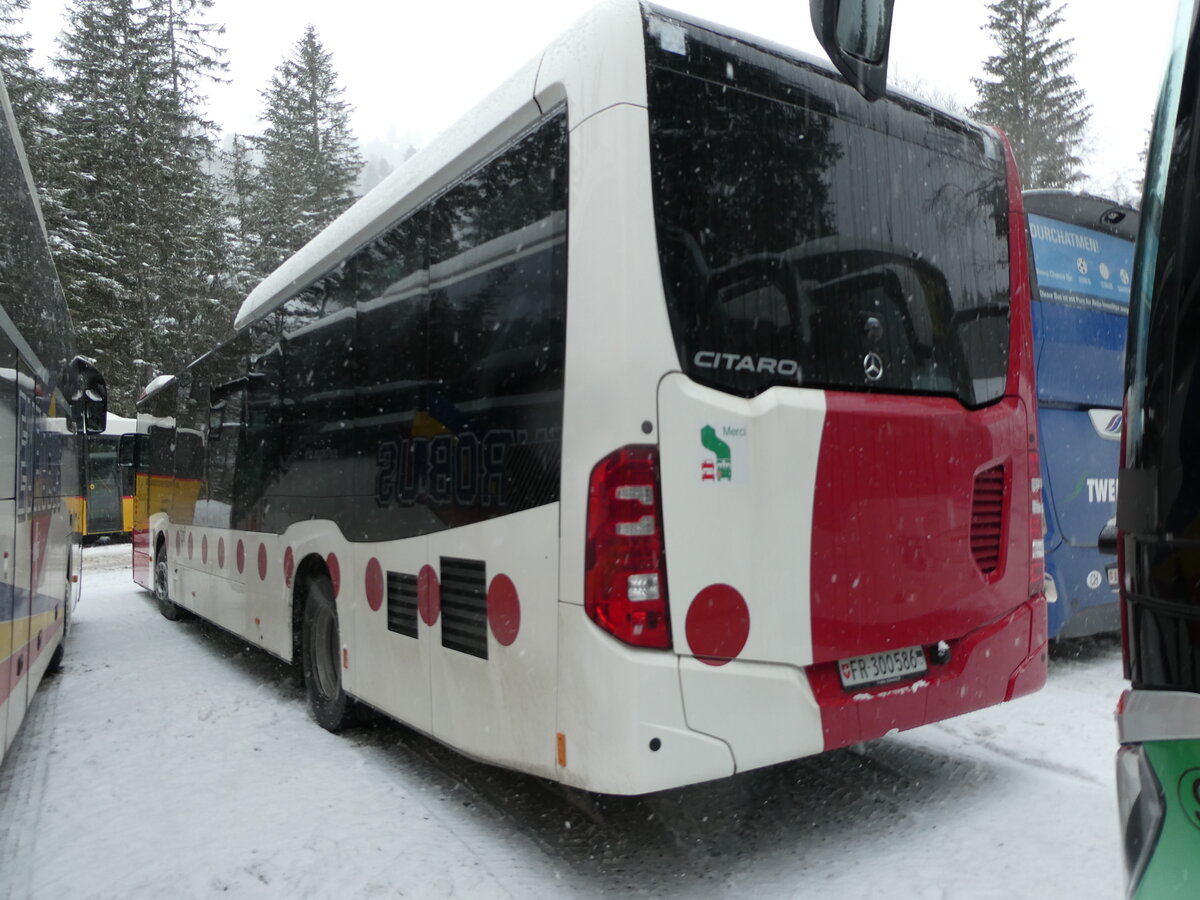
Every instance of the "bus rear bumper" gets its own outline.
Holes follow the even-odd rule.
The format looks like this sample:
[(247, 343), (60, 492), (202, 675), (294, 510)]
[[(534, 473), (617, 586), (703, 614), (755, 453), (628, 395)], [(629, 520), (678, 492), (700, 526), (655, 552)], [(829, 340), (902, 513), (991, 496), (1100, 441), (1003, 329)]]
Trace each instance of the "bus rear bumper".
[(577, 606), (560, 603), (559, 782), (601, 793), (638, 794), (713, 779), (869, 740), (1002, 702), (1038, 690), (1046, 680), (1048, 643), (1045, 599), (1038, 595), (1005, 617), (952, 642), (950, 659), (916, 681), (847, 691), (842, 688), (833, 662), (803, 668), (742, 660), (712, 666), (701, 660), (627, 647), (602, 634)]
[(567, 785), (599, 793), (628, 795), (641, 794), (729, 776), (735, 773), (734, 755), (727, 740), (689, 728), (681, 692), (679, 658), (673, 652), (627, 647), (600, 630), (578, 605), (559, 603), (559, 662), (557, 780)]
[(1045, 598), (1040, 595), (1027, 601), (1007, 616), (951, 642), (949, 660), (941, 665), (931, 662), (928, 674), (908, 682), (847, 690), (842, 688), (834, 661), (808, 667), (809, 680), (821, 711), (826, 751), (950, 718), (1031, 693), (1043, 687), (1047, 673), (1047, 627)]

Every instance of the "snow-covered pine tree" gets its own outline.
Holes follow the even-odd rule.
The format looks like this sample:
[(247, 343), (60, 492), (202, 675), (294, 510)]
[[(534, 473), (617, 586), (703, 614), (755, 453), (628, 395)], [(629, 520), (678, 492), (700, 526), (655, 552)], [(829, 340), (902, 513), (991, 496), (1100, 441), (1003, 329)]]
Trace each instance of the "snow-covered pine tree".
[(239, 297), (244, 298), (257, 284), (259, 276), (254, 265), (259, 239), (253, 229), (254, 225), (258, 169), (254, 159), (253, 150), (246, 137), (235, 133), (227, 141), (223, 154), (222, 190), (225, 213), (225, 239), (228, 255), (228, 269), (232, 286)]
[(52, 139), (48, 145), (49, 179), (62, 207), (47, 214), (58, 265), (85, 352), (98, 359), (110, 386), (110, 408), (128, 415), (140, 387), (158, 373), (177, 370), (229, 328), (231, 291), (225, 280), (220, 203), (208, 171), (213, 147), (208, 124), (198, 112), (200, 88), (216, 72), (215, 56), (194, 53), (196, 28), (210, 0), (73, 0), (56, 63), (62, 77)]
[(332, 65), (332, 55), (324, 50), (311, 24), (288, 57), (279, 65), (264, 92), (266, 130), (256, 142), (262, 154), (253, 227), (261, 240), (255, 262), (260, 278), (269, 273), (353, 203), (353, 187), (364, 164), (349, 124), (350, 108)]
[(39, 69), (33, 65), (31, 59), (30, 34), (22, 29), (23, 18), (29, 7), (29, 0), (0, 0), (0, 68), (35, 179), (41, 182), (41, 149), (48, 122), (48, 107), (53, 91), (51, 80)]
[(975, 118), (1003, 129), (1012, 144), (1025, 188), (1067, 187), (1083, 180), (1081, 147), (1092, 109), (1085, 101), (1085, 93), (1068, 70), (1075, 57), (1070, 50), (1072, 38), (1056, 38), (1053, 33), (1062, 22), (1062, 5), (1052, 9), (1050, 0), (997, 0), (989, 5), (989, 27), (999, 51), (984, 62), (985, 78), (972, 78), (980, 98), (971, 111)]

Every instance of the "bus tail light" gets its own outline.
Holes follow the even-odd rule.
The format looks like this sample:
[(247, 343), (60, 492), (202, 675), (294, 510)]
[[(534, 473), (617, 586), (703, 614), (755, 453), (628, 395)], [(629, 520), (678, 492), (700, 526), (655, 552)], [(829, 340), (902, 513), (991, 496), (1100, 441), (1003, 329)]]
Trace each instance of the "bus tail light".
[(621, 448), (599, 462), (590, 473), (585, 571), (585, 610), (592, 620), (620, 640), (631, 645), (669, 649), (671, 645), (657, 450), (654, 446), (637, 445)]
[(1045, 526), (1045, 517), (1039, 452), (1029, 451), (1029, 462), (1031, 505), (1030, 531), (1031, 545), (1031, 560), (1029, 594), (1032, 597), (1045, 592), (1045, 548), (1044, 544)]

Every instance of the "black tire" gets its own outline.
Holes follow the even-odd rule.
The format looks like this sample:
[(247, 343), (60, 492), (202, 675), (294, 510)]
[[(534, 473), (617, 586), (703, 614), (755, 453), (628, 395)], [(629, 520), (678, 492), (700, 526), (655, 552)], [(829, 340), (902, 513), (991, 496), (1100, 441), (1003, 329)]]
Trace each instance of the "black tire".
[(56, 675), (62, 672), (65, 653), (65, 643), (69, 629), (70, 590), (68, 587), (66, 599), (64, 597), (63, 612), (62, 636), (49, 661), (46, 672), (49, 675)]
[(154, 582), (154, 594), (160, 613), (167, 619), (171, 621), (178, 621), (184, 617), (185, 611), (169, 599), (168, 588), (168, 572), (166, 551), (165, 546), (160, 545), (155, 555)]
[(341, 648), (336, 609), (330, 580), (325, 574), (308, 579), (301, 631), (301, 662), (310, 712), (320, 726), (331, 732), (339, 732), (351, 723), (352, 702), (343, 689), (341, 679)]
[(63, 663), (65, 655), (66, 625), (64, 620), (63, 635), (58, 645), (53, 652), (48, 664), (46, 672), (49, 675), (56, 675), (61, 673), (63, 668)]

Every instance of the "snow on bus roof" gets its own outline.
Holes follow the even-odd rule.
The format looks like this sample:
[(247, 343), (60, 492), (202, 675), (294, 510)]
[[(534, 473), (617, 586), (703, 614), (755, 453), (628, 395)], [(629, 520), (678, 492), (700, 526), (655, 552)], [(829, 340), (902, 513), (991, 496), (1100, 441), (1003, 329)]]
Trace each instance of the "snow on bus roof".
[(129, 433), (133, 433), (137, 431), (137, 424), (136, 419), (124, 417), (109, 413), (107, 416), (105, 428), (101, 434), (108, 435), (121, 435)]
[(426, 200), (443, 186), (448, 177), (485, 159), (494, 148), (485, 143), (505, 122), (532, 123), (538, 112), (535, 97), (540, 65), (555, 50), (567, 45), (578, 48), (580, 34), (597, 33), (633, 20), (632, 11), (640, 24), (641, 4), (636, 0), (610, 0), (597, 6), (438, 137), (416, 154), (264, 279), (245, 299), (234, 320), (236, 331), (266, 315), (331, 268), (351, 250), (369, 241)]
[[(451, 177), (484, 160), (494, 149), (487, 141), (504, 123), (531, 124), (538, 113), (536, 94), (542, 82), (562, 68), (564, 59), (576, 62), (587, 52), (599, 52), (595, 65), (577, 76), (583, 89), (579, 99), (587, 109), (569, 109), (572, 126), (594, 112), (618, 103), (646, 104), (644, 74), (614, 78), (616, 69), (628, 60), (603, 41), (609, 36), (633, 34), (628, 25), (636, 21), (640, 37), (643, 8), (660, 17), (676, 18), (834, 72), (827, 60), (650, 4), (643, 5), (641, 0), (604, 0), (444, 132), (418, 152), (271, 273), (244, 300), (233, 322), (238, 331), (270, 313), (362, 246), (433, 196)], [(889, 95), (933, 109), (959, 121), (970, 121), (901, 90), (889, 89)], [(600, 86), (602, 78), (615, 83)]]
[(234, 321), (234, 329), (239, 329), (271, 311), (322, 274), (343, 255), (347, 245), (365, 243), (422, 201), (419, 188), (423, 185), (439, 183), (438, 174), (457, 157), (500, 125), (513, 113), (533, 100), (539, 57), (528, 63), (464, 117), (357, 202), (259, 284), (244, 301)]
[(176, 376), (168, 374), (164, 374), (156, 377), (145, 387), (138, 398), (138, 402), (141, 402), (160, 390), (166, 387), (170, 382), (174, 381)]

